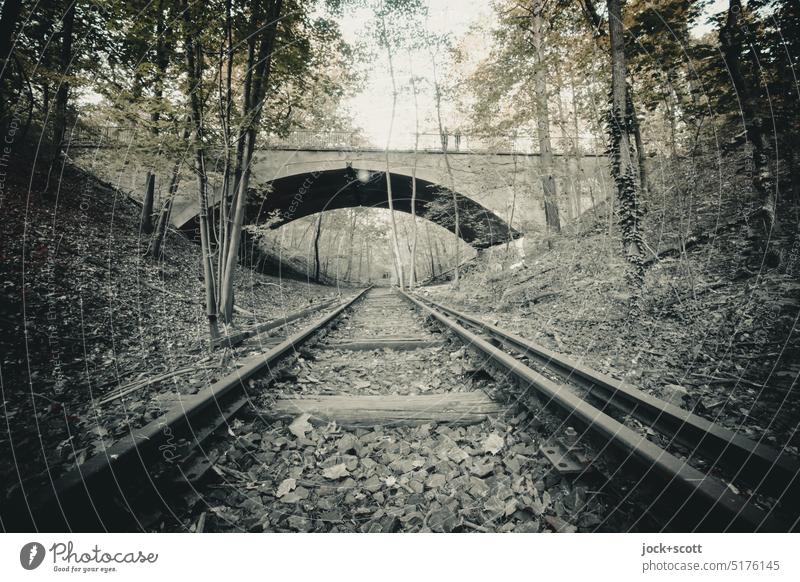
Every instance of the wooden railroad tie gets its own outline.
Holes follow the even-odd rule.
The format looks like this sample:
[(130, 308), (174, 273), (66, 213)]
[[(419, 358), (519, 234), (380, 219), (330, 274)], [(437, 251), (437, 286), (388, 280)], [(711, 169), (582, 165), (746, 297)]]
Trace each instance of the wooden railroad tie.
[(327, 344), (320, 346), (321, 348), (331, 350), (349, 350), (358, 351), (382, 349), (409, 350), (437, 347), (444, 345), (445, 341), (424, 338), (412, 337), (377, 337), (373, 338), (355, 338), (351, 340)]
[(316, 396), (277, 400), (271, 409), (263, 414), (270, 418), (288, 420), (303, 414), (310, 414), (309, 422), (322, 425), (332, 421), (344, 427), (401, 426), (415, 426), (430, 423), (444, 423), (452, 425), (468, 425), (482, 422), (490, 416), (503, 413), (506, 409), (504, 405), (494, 401), (481, 391), (461, 393), (448, 393), (404, 396), (395, 395), (361, 396), (338, 395), (330, 396)]

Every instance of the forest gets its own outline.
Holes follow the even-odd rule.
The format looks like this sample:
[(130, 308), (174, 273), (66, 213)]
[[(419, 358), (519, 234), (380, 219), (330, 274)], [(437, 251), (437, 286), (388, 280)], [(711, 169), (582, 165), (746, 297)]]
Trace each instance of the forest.
[[(0, 432), (0, 473), (13, 475), (0, 490), (0, 528), (14, 521), (2, 508), (65, 475), (171, 411), (176, 396), (202, 395), (320, 314), (366, 288), (378, 304), (361, 337), (354, 331), (344, 343), (378, 341), (364, 357), (392, 363), (367, 376), (348, 376), (345, 357), (325, 373), (309, 372), (314, 350), (291, 343), (294, 369), (249, 384), (308, 394), (341, 377), (357, 395), (428, 395), (440, 387), (404, 391), (418, 379), (404, 349), (379, 343), (417, 341), (435, 368), (455, 369), (454, 392), (489, 381), (482, 363), (432, 336), (416, 336), (385, 311), (383, 292), (449, 305), (787, 455), (798, 456), (800, 349), (800, 3), (795, 0), (334, 0), (3, 0), (0, 9), (0, 282), (0, 379), (6, 427)], [(500, 497), (500, 517), (468, 515), (439, 498), (427, 497), (424, 522), (392, 521), (403, 531), (628, 530), (630, 521), (576, 501), (580, 487), (563, 479), (557, 510)], [(277, 495), (253, 522), (240, 499), (181, 509), (181, 526), (158, 523), (144, 529), (193, 531), (234, 529), (278, 531), (348, 531), (346, 515), (320, 523), (301, 495), (291, 515), (278, 517), (270, 504), (302, 490), (300, 475), (270, 454)], [(426, 467), (417, 492), (413, 467), (399, 494), (422, 497), (459, 471)], [(781, 503), (732, 479), (723, 481), (762, 510)], [(346, 459), (319, 469), (326, 479), (359, 478)], [(254, 422), (224, 419), (232, 436), (263, 435)], [(211, 460), (218, 477), (245, 479), (246, 467)], [(283, 418), (275, 425), (305, 443), (312, 433)], [(369, 490), (374, 507), (386, 513), (391, 495)], [(380, 466), (403, 462), (408, 451), (390, 451)], [(494, 444), (467, 454), (479, 468), (478, 453), (495, 457)], [(522, 425), (508, 423), (507, 450)], [(386, 526), (383, 513), (359, 531)], [(333, 330), (362, 321), (355, 311)], [(526, 472), (511, 461), (511, 480)], [(434, 316), (417, 316), (429, 328)]]

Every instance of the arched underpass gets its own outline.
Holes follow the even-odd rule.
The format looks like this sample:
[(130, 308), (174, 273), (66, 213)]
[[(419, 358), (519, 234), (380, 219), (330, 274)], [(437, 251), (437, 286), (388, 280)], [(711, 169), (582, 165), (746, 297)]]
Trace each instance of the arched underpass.
[[(352, 207), (389, 208), (385, 172), (348, 167), (344, 169), (337, 169), (297, 174), (272, 180), (269, 192), (251, 190), (244, 220), (244, 224), (258, 224), (270, 221), (271, 228), (276, 228), (294, 220), (323, 211)], [(459, 235), (466, 242), (478, 249), (483, 249), (519, 238), (522, 234), (509, 226), (506, 221), (470, 198), (456, 193), (459, 212)], [(443, 186), (417, 178), (416, 183), (416, 199), (415, 208), (417, 215), (449, 229), (453, 230), (452, 193)], [(411, 214), (412, 177), (391, 172), (392, 199), (395, 210)], [(173, 224), (185, 232), (198, 231), (196, 202), (173, 211)], [(211, 213), (216, 217), (218, 202)]]

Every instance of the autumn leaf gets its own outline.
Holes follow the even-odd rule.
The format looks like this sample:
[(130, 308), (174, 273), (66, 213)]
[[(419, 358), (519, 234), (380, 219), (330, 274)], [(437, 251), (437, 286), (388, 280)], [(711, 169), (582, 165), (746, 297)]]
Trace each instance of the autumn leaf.
[(343, 478), (349, 476), (349, 473), (346, 467), (345, 463), (341, 463), (323, 470), (323, 476), (328, 479), (334, 480)]
[(495, 455), (502, 449), (504, 445), (504, 441), (502, 437), (495, 432), (493, 432), (483, 443), (483, 451)]
[(280, 498), (284, 496), (296, 488), (296, 480), (293, 478), (287, 478), (281, 482), (276, 492), (276, 497)]
[(304, 438), (306, 433), (310, 431), (313, 427), (308, 421), (311, 415), (305, 413), (295, 419), (289, 426), (289, 430), (295, 437), (300, 438)]

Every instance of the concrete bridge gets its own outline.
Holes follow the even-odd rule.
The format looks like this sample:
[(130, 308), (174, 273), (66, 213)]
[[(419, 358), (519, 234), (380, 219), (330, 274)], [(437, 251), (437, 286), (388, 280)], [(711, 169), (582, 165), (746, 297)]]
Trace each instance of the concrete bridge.
[[(460, 238), (477, 248), (486, 248), (521, 236), (521, 229), (529, 230), (544, 226), (543, 199), (540, 157), (531, 138), (507, 140), (480, 141), (473, 136), (423, 134), (418, 141), (418, 151), (403, 149), (389, 152), (389, 164), (395, 210), (411, 213), (411, 173), (417, 177), (417, 214), (452, 230), (452, 216), (448, 212), (430, 213), (433, 207), (447, 208), (452, 206), (451, 190), (456, 193), (460, 214)], [(296, 132), (286, 139), (265, 143), (255, 154), (252, 168), (254, 181), (265, 186), (251, 190), (246, 215), (246, 224), (259, 223), (275, 217), (272, 226), (276, 228), (293, 220), (322, 211), (357, 206), (384, 208), (388, 206), (385, 174), (386, 156), (384, 150), (359, 144), (349, 134)], [(579, 214), (607, 196), (612, 186), (605, 155), (584, 154), (578, 159), (567, 153), (572, 147), (555, 143), (554, 166), (562, 215), (567, 217)], [(187, 195), (177, 199), (173, 207), (172, 220), (175, 227), (189, 232), (197, 228), (198, 205), (189, 184), (184, 184)], [(210, 205), (218, 205), (219, 194), (212, 181)], [(76, 140), (72, 147), (95, 147), (99, 145)], [(514, 225), (507, 224), (514, 203)], [(109, 147), (125, 140), (106, 141)], [(208, 162), (209, 167), (216, 165), (213, 156)], [(445, 146), (450, 170), (445, 162)]]

